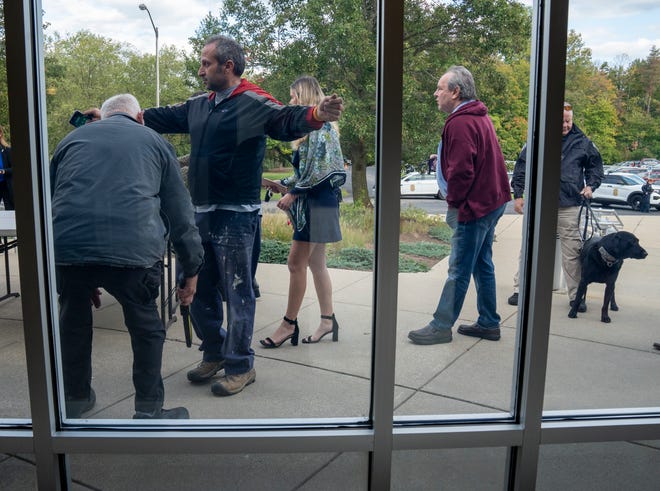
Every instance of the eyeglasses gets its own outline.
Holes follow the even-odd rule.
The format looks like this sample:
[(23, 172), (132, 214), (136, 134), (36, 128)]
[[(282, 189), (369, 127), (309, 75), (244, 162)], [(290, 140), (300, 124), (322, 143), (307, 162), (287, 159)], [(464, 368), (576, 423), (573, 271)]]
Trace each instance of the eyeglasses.
[(572, 109), (572, 105), (567, 103), (564, 103), (564, 110), (567, 111), (571, 111)]

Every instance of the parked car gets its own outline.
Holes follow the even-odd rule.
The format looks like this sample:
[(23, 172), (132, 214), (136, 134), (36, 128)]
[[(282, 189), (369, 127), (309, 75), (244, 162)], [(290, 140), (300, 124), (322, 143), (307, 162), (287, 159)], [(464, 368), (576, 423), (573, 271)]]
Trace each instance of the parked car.
[(651, 184), (655, 184), (658, 181), (660, 181), (660, 169), (651, 169), (646, 177)]
[(400, 186), (400, 193), (401, 197), (410, 196), (432, 196), (438, 199), (442, 199), (436, 179), (436, 173), (422, 174), (418, 172), (412, 172), (407, 174), (401, 179)]
[(638, 176), (642, 178), (646, 177), (649, 171), (649, 169), (645, 167), (633, 166), (619, 166), (607, 171), (607, 174), (618, 173), (622, 173), (633, 174)]
[[(634, 174), (618, 172), (605, 175), (599, 187), (593, 193), (592, 201), (606, 206), (614, 204), (619, 205), (628, 205), (634, 210), (638, 210), (642, 199), (642, 187), (645, 183), (644, 179)], [(650, 205), (660, 210), (660, 195), (655, 190), (651, 195)]]
[(640, 164), (649, 168), (656, 168), (660, 167), (660, 160), (653, 158), (643, 158), (640, 160)]

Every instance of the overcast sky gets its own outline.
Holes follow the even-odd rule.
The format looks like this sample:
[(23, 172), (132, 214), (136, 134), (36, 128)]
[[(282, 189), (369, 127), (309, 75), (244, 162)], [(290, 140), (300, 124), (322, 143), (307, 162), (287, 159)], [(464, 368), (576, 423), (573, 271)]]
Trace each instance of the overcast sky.
[[(652, 46), (660, 47), (660, 0), (570, 0), (569, 27), (581, 34), (585, 45), (592, 50), (593, 60), (599, 62), (605, 61), (618, 63), (620, 55), (627, 55), (630, 60), (647, 57)], [(146, 11), (139, 10), (140, 0), (42, 0), (45, 22), (51, 23), (47, 32), (73, 33), (84, 28), (114, 40), (129, 43), (141, 52), (152, 53), (155, 49), (155, 35)], [(203, 17), (210, 11), (216, 16), (221, 2), (217, 0), (145, 0), (159, 32), (159, 43), (170, 45), (189, 51), (188, 37), (193, 36)], [(524, 4), (531, 5), (531, 0), (522, 0)]]

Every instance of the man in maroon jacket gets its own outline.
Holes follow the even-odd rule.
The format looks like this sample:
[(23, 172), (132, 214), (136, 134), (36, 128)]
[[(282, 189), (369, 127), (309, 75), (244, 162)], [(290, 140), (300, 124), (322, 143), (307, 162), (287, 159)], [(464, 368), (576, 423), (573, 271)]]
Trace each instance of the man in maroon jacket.
[(462, 66), (452, 66), (440, 79), (434, 94), (440, 110), (449, 114), (446, 120), (439, 149), (438, 181), (448, 203), (447, 222), (454, 230), (447, 278), (437, 308), (430, 323), (421, 329), (410, 331), (408, 337), (414, 344), (430, 344), (447, 343), (452, 340), (452, 328), (461, 311), (471, 276), (474, 276), (477, 294), (478, 321), (472, 325), (459, 325), (458, 333), (495, 341), (500, 339), (500, 317), (497, 312), (495, 275), (492, 259), (492, 245), (496, 225), (511, 197), (505, 162), (486, 106), (477, 99), (474, 81), (470, 72)]

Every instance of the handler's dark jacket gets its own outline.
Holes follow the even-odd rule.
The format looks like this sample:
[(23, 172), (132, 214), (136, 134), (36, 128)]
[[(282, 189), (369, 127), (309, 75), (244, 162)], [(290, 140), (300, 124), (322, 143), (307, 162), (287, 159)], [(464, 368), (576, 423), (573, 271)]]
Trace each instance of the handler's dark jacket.
[(96, 265), (120, 267), (151, 267), (164, 257), (168, 233), (186, 277), (195, 276), (203, 263), (203, 250), (199, 233), (194, 223), (194, 216), (190, 198), (182, 180), (179, 165), (172, 146), (154, 131), (140, 124), (126, 114), (115, 114), (105, 119), (87, 124), (71, 132), (58, 145), (50, 163), (55, 259), (57, 265)]
[[(574, 124), (568, 134), (562, 138), (561, 171), (560, 184), (559, 207), (579, 206), (582, 202), (581, 192), (585, 185), (590, 186), (592, 190), (596, 190), (600, 185), (604, 174), (602, 159), (598, 150), (591, 140)], [(512, 179), (512, 184), (514, 199), (520, 198), (524, 195), (526, 164), (526, 146), (525, 144), (516, 162)]]
[(188, 179), (190, 192), (194, 206), (260, 204), (260, 198), (262, 167), (267, 136), (279, 140), (292, 141), (322, 127), (323, 122), (315, 120), (312, 115), (313, 107), (301, 106), (284, 106), (262, 89), (242, 78), (240, 83), (230, 96), (216, 105), (215, 93), (191, 98), (179, 105), (147, 109), (144, 115), (146, 125), (160, 133), (189, 133), (191, 138), (191, 152)]

